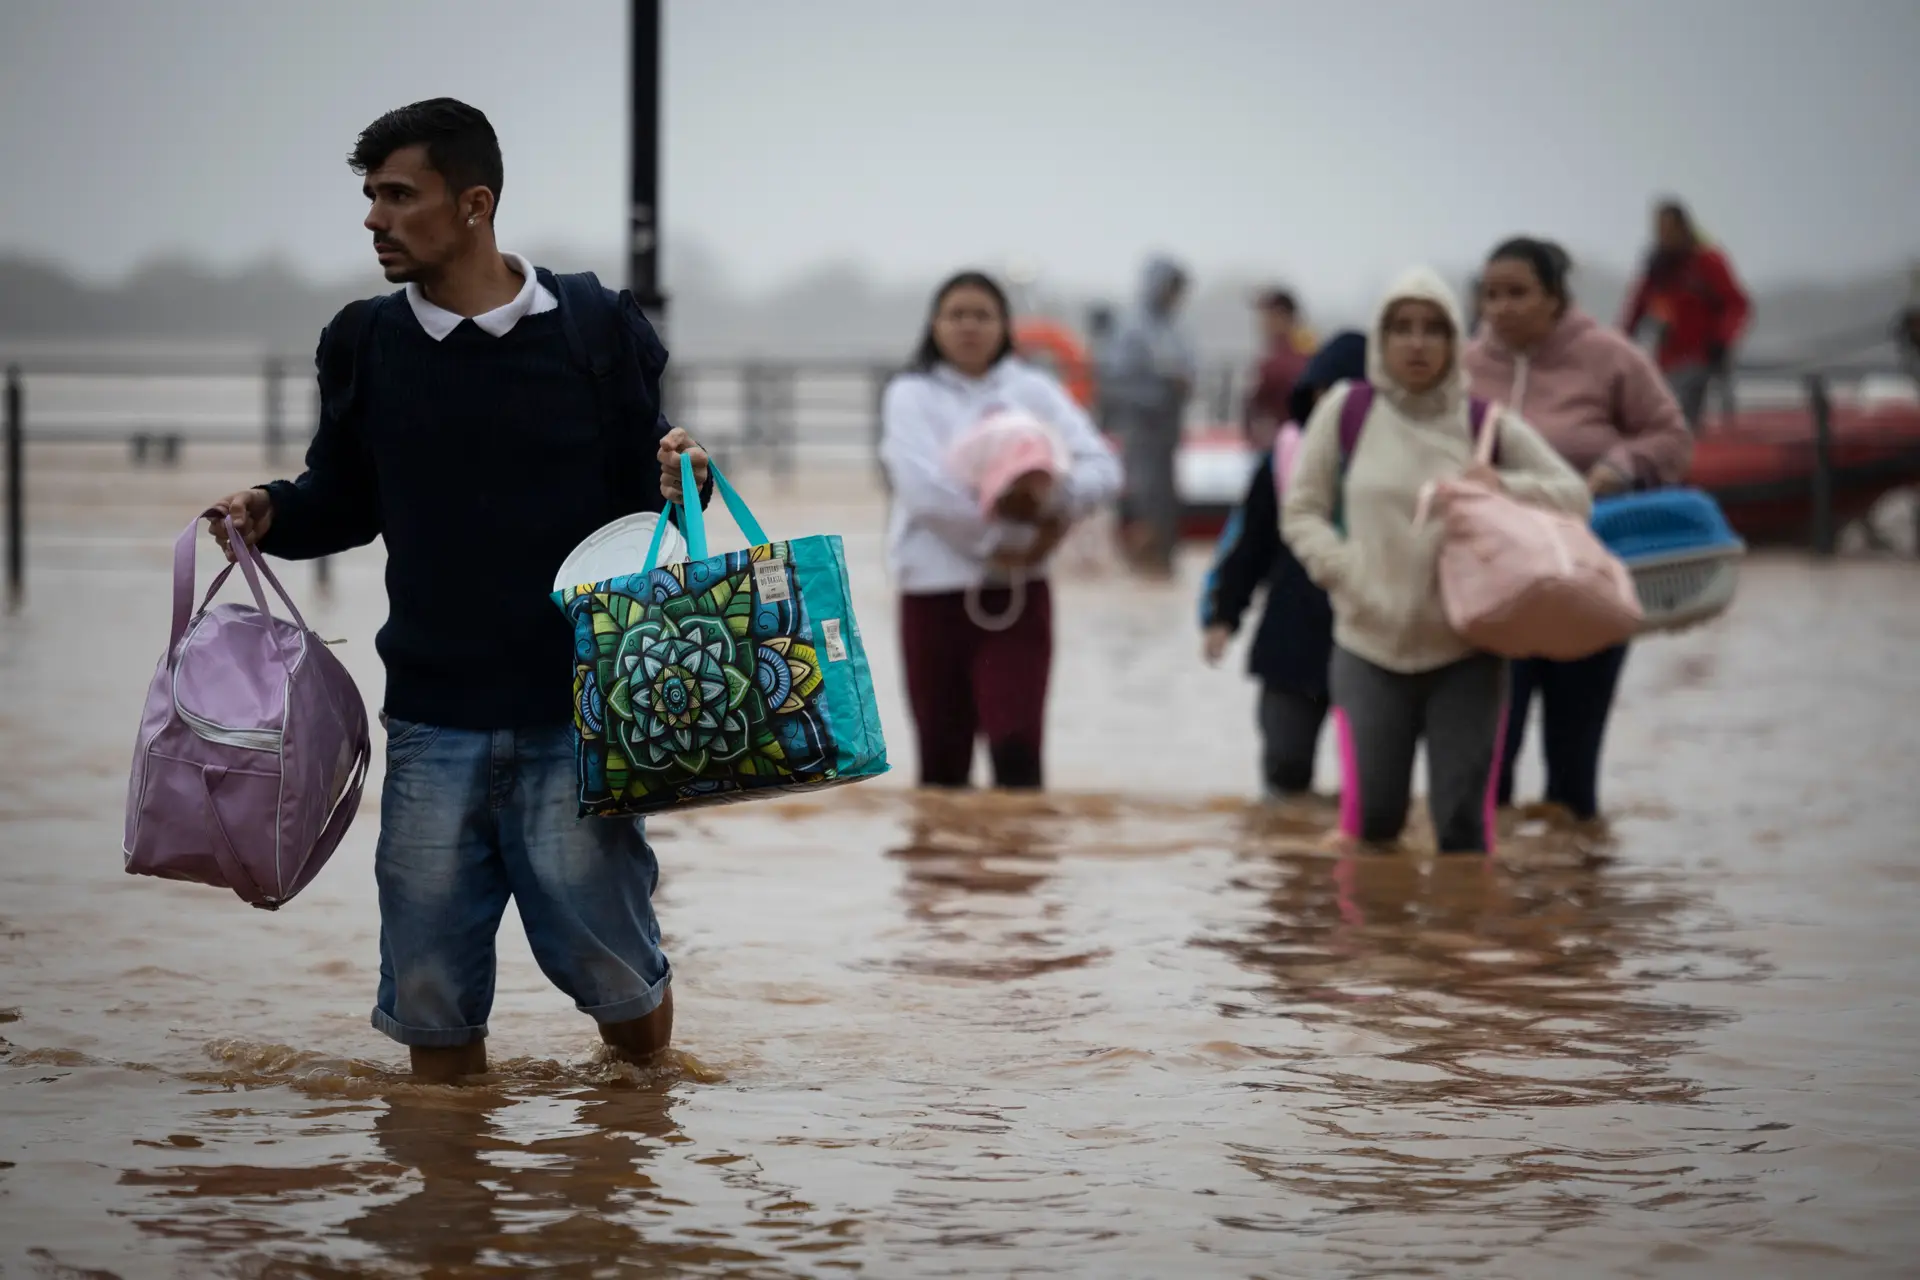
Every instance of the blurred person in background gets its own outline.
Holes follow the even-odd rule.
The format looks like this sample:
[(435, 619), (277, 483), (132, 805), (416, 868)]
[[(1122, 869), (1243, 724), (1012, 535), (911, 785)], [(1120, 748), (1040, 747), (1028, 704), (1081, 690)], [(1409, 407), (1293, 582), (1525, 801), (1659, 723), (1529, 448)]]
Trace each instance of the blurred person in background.
[[(381, 718), (387, 749), (375, 867), (382, 927), (374, 1027), (408, 1048), (416, 1075), (443, 1080), (484, 1072), (498, 925), (512, 897), (540, 968), (590, 1016), (617, 1055), (644, 1062), (666, 1048), (672, 1028), (671, 974), (651, 902), (659, 871), (641, 819), (577, 818), (572, 630), (549, 598), (554, 574), (577, 543), (614, 518), (680, 500), (680, 454), (689, 453), (706, 488), (706, 456), (659, 412), (659, 379), (667, 354), (631, 295), (567, 281), (497, 247), (494, 231), (504, 171), (495, 131), (480, 110), (444, 97), (393, 110), (366, 127), (349, 158), (370, 207), (363, 222), (386, 278), (404, 290), (342, 309), (319, 339), (320, 417), (301, 476), (234, 493), (219, 503), (247, 544), (288, 560), (333, 556), (384, 538), (389, 615), (375, 642), (388, 674)], [(576, 357), (569, 333), (593, 327), (620, 356), (606, 381)]]
[(1750, 319), (1751, 303), (1724, 253), (1705, 241), (1684, 204), (1670, 198), (1655, 206), (1654, 241), (1643, 270), (1625, 305), (1620, 327), (1638, 340), (1643, 323), (1654, 326), (1654, 358), (1671, 386), (1691, 430), (1701, 429), (1709, 390), (1716, 382), (1724, 386), (1731, 410), (1731, 353)]
[(1358, 331), (1345, 331), (1332, 337), (1306, 364), (1294, 384), (1273, 446), (1258, 462), (1242, 503), (1230, 519), (1202, 596), (1203, 655), (1210, 666), (1222, 660), (1256, 591), (1265, 588), (1262, 616), (1249, 650), (1248, 670), (1260, 683), (1257, 717), (1262, 742), (1261, 769), (1267, 799), (1278, 800), (1310, 793), (1319, 738), (1329, 709), (1328, 671), (1332, 650), (1333, 613), (1327, 593), (1313, 582), (1280, 534), (1280, 502), (1292, 475), (1304, 424), (1321, 395), (1336, 383), (1366, 377), (1366, 337)]
[(1250, 444), (1257, 450), (1271, 449), (1278, 429), (1288, 420), (1292, 394), (1310, 358), (1311, 348), (1302, 349), (1297, 302), (1292, 293), (1280, 287), (1265, 291), (1256, 303), (1262, 353), (1254, 374), (1253, 386), (1243, 406), (1242, 427)]
[(1124, 492), (1121, 531), (1123, 549), (1136, 570), (1151, 577), (1171, 577), (1181, 504), (1176, 483), (1176, 456), (1183, 434), (1186, 409), (1196, 381), (1197, 361), (1192, 341), (1177, 320), (1187, 290), (1189, 280), (1183, 268), (1168, 258), (1155, 257), (1144, 266), (1138, 304), (1116, 335), (1102, 379), (1110, 429), (1123, 446)]
[[(1407, 819), (1413, 767), (1420, 742), (1427, 746), (1429, 804), (1440, 854), (1492, 852), (1493, 786), (1506, 691), (1505, 662), (1471, 647), (1447, 622), (1436, 573), (1441, 521), (1415, 521), (1418, 498), (1427, 484), (1466, 473), (1500, 486), (1517, 499), (1585, 516), (1591, 501), (1585, 481), (1531, 427), (1511, 411), (1489, 412), (1481, 430), (1495, 433), (1493, 466), (1476, 465), (1470, 403), (1460, 353), (1463, 342), (1459, 303), (1444, 281), (1429, 268), (1411, 270), (1384, 296), (1368, 341), (1368, 383), (1342, 383), (1321, 398), (1310, 416), (1282, 511), (1282, 534), (1310, 575), (1331, 597), (1335, 618), (1330, 680), (1342, 761), (1340, 836), (1375, 849), (1398, 840)], [(1369, 385), (1371, 398), (1349, 455), (1344, 457), (1341, 418), (1350, 396)]]
[[(927, 325), (908, 371), (892, 380), (882, 398), (881, 462), (890, 480), (889, 564), (900, 594), (900, 641), (924, 787), (963, 788), (969, 786), (977, 738), (985, 738), (997, 787), (1036, 790), (1043, 785), (1044, 717), (1052, 654), (1052, 605), (1045, 567), (1073, 523), (1119, 493), (1120, 465), (1089, 417), (1053, 378), (1015, 355), (1010, 308), (1002, 287), (984, 273), (968, 271), (952, 276), (935, 293)], [(989, 516), (947, 465), (952, 444), (986, 417), (999, 410), (1025, 411), (1055, 429), (1070, 461), (1057, 482), (1036, 471), (1006, 490)], [(967, 601), (972, 593), (984, 614), (1013, 620), (997, 630), (981, 625)], [(1024, 578), (1022, 598), (994, 581), (1014, 571)]]
[(1903, 367), (1914, 382), (1916, 390), (1920, 392), (1920, 302), (1905, 307), (1896, 320), (1894, 335)]
[(1104, 304), (1096, 304), (1089, 307), (1086, 314), (1087, 348), (1094, 379), (1093, 405), (1089, 413), (1103, 434), (1111, 431), (1108, 421), (1109, 413), (1105, 398), (1105, 374), (1110, 358), (1115, 329), (1115, 318), (1111, 307)]
[[(1494, 248), (1480, 278), (1483, 327), (1465, 351), (1464, 364), (1475, 394), (1502, 404), (1526, 420), (1580, 474), (1595, 498), (1680, 484), (1690, 466), (1694, 440), (1676, 398), (1647, 354), (1620, 331), (1604, 326), (1576, 307), (1568, 284), (1572, 263), (1563, 248), (1549, 241), (1520, 236)], [(1599, 816), (1598, 785), (1605, 730), (1628, 647), (1620, 645), (1572, 662), (1531, 659), (1514, 662), (1497, 792), (1500, 806), (1513, 803), (1514, 775), (1535, 690), (1541, 695), (1547, 802), (1584, 822)]]
[[(1111, 569), (1118, 546), (1118, 499), (1103, 504), (1095, 514), (1072, 529), (1057, 563), (1069, 573), (1101, 573)], [(1113, 307), (1101, 301), (1088, 306), (1085, 315), (1086, 347), (1092, 386), (1088, 412), (1104, 439), (1113, 444), (1112, 413), (1106, 399), (1105, 373), (1111, 355), (1117, 323)]]

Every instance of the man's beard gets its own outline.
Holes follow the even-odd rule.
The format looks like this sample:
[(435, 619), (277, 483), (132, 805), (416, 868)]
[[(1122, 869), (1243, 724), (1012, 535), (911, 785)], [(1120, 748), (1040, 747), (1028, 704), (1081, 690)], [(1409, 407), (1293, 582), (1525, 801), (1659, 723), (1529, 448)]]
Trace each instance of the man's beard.
[(375, 241), (376, 252), (382, 249), (392, 250), (400, 255), (395, 261), (380, 264), (385, 278), (389, 283), (404, 284), (422, 280), (427, 273), (426, 265), (416, 259), (396, 242), (385, 242)]

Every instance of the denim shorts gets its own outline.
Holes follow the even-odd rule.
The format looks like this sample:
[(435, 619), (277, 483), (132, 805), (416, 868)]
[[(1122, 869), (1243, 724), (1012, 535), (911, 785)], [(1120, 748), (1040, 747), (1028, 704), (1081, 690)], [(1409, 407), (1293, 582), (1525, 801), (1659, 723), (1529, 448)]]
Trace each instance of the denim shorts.
[(671, 974), (650, 900), (659, 877), (642, 819), (578, 817), (574, 735), (570, 726), (487, 732), (444, 728), (388, 718), (387, 766), (375, 863), (381, 918), (379, 986), (371, 1025), (403, 1045), (456, 1047), (484, 1038), (495, 988), (495, 937), (509, 896), (516, 901), (532, 952), (547, 977), (598, 1023), (620, 1023), (648, 1015), (663, 1002)]

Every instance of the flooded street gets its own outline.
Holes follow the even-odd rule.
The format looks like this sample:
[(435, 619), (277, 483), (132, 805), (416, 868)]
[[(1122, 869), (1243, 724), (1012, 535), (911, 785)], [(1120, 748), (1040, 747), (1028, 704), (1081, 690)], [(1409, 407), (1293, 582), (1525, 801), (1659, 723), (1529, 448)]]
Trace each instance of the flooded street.
[[(21, 1277), (1212, 1276), (1901, 1276), (1920, 1249), (1920, 782), (1920, 568), (1911, 561), (1754, 556), (1733, 613), (1707, 629), (1642, 643), (1629, 658), (1604, 781), (1612, 840), (1523, 824), (1494, 864), (1333, 858), (1318, 851), (1332, 812), (1255, 808), (1253, 689), (1238, 666), (1203, 667), (1194, 618), (1199, 552), (1172, 586), (1142, 586), (1087, 567), (1060, 573), (1047, 798), (917, 796), (881, 543), (883, 509), (865, 474), (824, 476), (812, 502), (739, 476), (773, 533), (845, 535), (896, 773), (860, 787), (655, 821), (660, 916), (676, 971), (677, 1055), (649, 1074), (602, 1061), (590, 1025), (539, 973), (509, 912), (484, 1088), (410, 1085), (403, 1051), (367, 1026), (376, 970), (373, 796), (327, 871), (283, 912), (256, 912), (225, 891), (125, 876), (119, 854), (127, 769), (144, 688), (166, 637), (170, 538), (197, 503), (265, 474), (246, 450), (190, 456), (188, 471), (132, 474), (118, 452), (34, 452), (30, 601), (0, 629), (0, 1275)], [(330, 596), (298, 565), (282, 578), (378, 706), (379, 548), (336, 561)], [(1539, 791), (1537, 748), (1519, 789)]]

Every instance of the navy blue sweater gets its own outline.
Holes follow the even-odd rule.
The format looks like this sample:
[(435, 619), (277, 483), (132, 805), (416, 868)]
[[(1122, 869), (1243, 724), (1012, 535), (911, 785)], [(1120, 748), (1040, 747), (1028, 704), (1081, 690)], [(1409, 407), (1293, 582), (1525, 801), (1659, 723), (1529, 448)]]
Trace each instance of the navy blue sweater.
[(1328, 672), (1332, 651), (1333, 617), (1329, 597), (1309, 577), (1279, 533), (1279, 498), (1273, 478), (1274, 457), (1270, 450), (1256, 466), (1241, 506), (1232, 515), (1202, 592), (1201, 625), (1221, 625), (1236, 633), (1257, 591), (1265, 589), (1265, 605), (1248, 654), (1248, 669), (1261, 683), (1323, 700), (1328, 696)]
[[(1265, 684), (1322, 699), (1328, 696), (1328, 671), (1332, 650), (1332, 609), (1327, 593), (1313, 583), (1279, 533), (1279, 495), (1274, 484), (1274, 457), (1270, 450), (1256, 466), (1241, 506), (1234, 512), (1203, 590), (1201, 613), (1202, 626), (1223, 625), (1236, 632), (1257, 591), (1265, 585), (1265, 605), (1249, 653), (1249, 671)], [(1332, 336), (1318, 349), (1296, 383), (1290, 398), (1290, 418), (1304, 425), (1321, 394), (1340, 381), (1365, 378), (1367, 341), (1363, 333), (1346, 329)]]
[(267, 485), (275, 511), (262, 551), (291, 560), (331, 555), (385, 538), (389, 615), (375, 642), (388, 672), (384, 709), (394, 717), (446, 727), (489, 730), (565, 723), (571, 714), (572, 640), (568, 622), (549, 598), (556, 570), (576, 543), (612, 518), (663, 506), (655, 451), (668, 425), (658, 411), (658, 384), (665, 353), (629, 296), (606, 293), (606, 302), (622, 309), (623, 368), (611, 430), (603, 422), (592, 375), (572, 361), (558, 310), (525, 317), (498, 339), (465, 320), (441, 342), (425, 333), (401, 294), (375, 305), (361, 346), (352, 399), (345, 412), (326, 396), (303, 476)]

